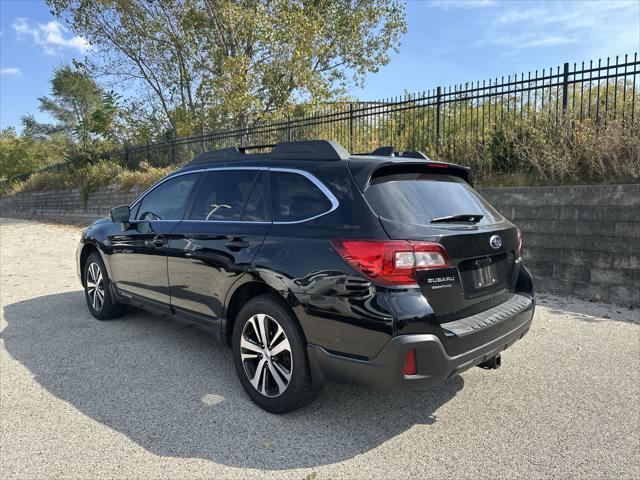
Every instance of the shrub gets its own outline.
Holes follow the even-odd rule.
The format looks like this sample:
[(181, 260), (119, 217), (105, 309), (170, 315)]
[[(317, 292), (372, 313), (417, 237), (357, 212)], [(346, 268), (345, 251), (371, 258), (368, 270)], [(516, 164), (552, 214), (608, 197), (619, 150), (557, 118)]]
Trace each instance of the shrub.
[[(426, 151), (431, 158), (470, 166), (473, 170), (478, 186), (512, 186), (589, 183), (640, 183), (640, 126), (638, 121), (632, 124), (619, 118), (608, 118), (597, 123), (588, 118), (579, 121), (575, 115), (557, 116), (540, 113), (532, 117), (511, 118), (493, 125), (481, 133), (465, 134), (461, 131), (449, 131), (443, 136), (442, 145), (438, 148), (429, 144), (430, 138), (410, 139), (412, 147), (405, 143), (405, 148)], [(112, 183), (120, 184), (122, 189), (129, 190), (135, 187), (148, 187), (178, 166), (155, 167), (143, 160), (135, 170), (128, 169), (113, 161), (101, 161), (74, 166), (68, 171), (59, 173), (49, 172), (35, 174), (26, 181), (2, 185), (0, 193), (9, 194), (24, 191), (79, 187), (88, 195), (97, 188)], [(403, 122), (397, 135), (406, 137), (411, 131), (411, 122)], [(363, 151), (372, 150), (372, 145), (363, 145)], [(187, 152), (191, 158), (194, 152)]]
[(578, 122), (568, 117), (565, 121), (539, 115), (535, 118), (526, 119), (500, 126), (486, 133), (484, 138), (478, 140), (460, 135), (449, 135), (442, 147), (431, 154), (431, 158), (471, 166), (480, 185), (526, 185), (636, 182), (640, 181), (640, 136), (637, 125), (625, 124), (619, 119), (611, 119), (604, 123), (596, 124), (589, 119)]
[(75, 174), (74, 176), (76, 184), (75, 186), (90, 185), (97, 187), (107, 185), (115, 182), (125, 169), (117, 163), (106, 161), (100, 161), (93, 164), (89, 163), (75, 170)]
[(67, 173), (45, 172), (38, 173), (35, 173), (23, 182), (16, 184), (14, 190), (19, 191), (28, 191), (49, 190), (62, 189), (71, 186), (69, 181), (71, 176)]
[(123, 190), (131, 190), (132, 188), (137, 186), (145, 188), (150, 186), (175, 169), (171, 167), (166, 167), (162, 168), (150, 166), (147, 162), (141, 162), (138, 170), (123, 170), (118, 177), (118, 182)]
[(624, 125), (619, 120), (597, 125), (590, 121), (580, 123), (564, 122), (556, 126), (544, 125), (533, 128), (530, 125), (522, 135), (511, 133), (515, 154), (519, 159), (518, 171), (527, 173), (548, 183), (608, 183), (636, 181), (640, 180), (640, 137), (635, 126)]

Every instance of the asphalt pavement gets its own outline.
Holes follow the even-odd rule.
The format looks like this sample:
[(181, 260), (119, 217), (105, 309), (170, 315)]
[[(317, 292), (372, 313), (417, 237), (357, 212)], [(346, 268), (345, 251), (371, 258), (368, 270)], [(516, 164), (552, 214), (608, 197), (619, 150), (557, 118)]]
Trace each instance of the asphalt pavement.
[(541, 294), (531, 333), (503, 354), (503, 366), (495, 372), (474, 368), (426, 392), (395, 393), (379, 392), (348, 385), (328, 384), (314, 403), (285, 417), (260, 411), (245, 395), (237, 379), (229, 352), (200, 330), (137, 310), (116, 321), (100, 322), (90, 316), (75, 273), (74, 252), (80, 232), (77, 228), (3, 219), (0, 228), (0, 299), (2, 306), (0, 357), (0, 478), (216, 478), (304, 478), (314, 473), (317, 479), (418, 478), (640, 478), (640, 311)]

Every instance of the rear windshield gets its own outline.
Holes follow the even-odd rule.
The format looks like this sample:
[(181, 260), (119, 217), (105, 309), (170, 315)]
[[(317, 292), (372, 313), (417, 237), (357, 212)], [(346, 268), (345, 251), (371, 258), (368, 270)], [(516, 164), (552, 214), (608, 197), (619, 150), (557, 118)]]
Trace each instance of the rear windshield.
[[(422, 225), (429, 225), (436, 219), (459, 215), (482, 215), (482, 219), (475, 224), (492, 224), (500, 221), (504, 218), (484, 200), (474, 189), (461, 179), (453, 176), (446, 175), (411, 173), (404, 173), (373, 178), (364, 195), (376, 213), (382, 217), (398, 222)], [(458, 223), (469, 224), (464, 219), (446, 223)]]

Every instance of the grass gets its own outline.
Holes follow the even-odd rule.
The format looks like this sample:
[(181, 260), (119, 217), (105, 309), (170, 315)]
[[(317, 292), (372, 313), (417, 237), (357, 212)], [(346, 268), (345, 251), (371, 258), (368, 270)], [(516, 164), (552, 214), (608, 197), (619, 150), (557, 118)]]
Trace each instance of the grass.
[(47, 172), (34, 174), (29, 179), (6, 186), (1, 193), (7, 195), (25, 192), (47, 190), (58, 190), (72, 188), (80, 188), (84, 203), (89, 195), (101, 187), (114, 184), (119, 186), (123, 191), (129, 191), (135, 187), (146, 188), (176, 169), (176, 167), (159, 168), (150, 166), (146, 162), (142, 162), (138, 170), (129, 170), (116, 163), (101, 161), (59, 173)]
[(176, 167), (166, 167), (162, 168), (158, 167), (153, 167), (143, 161), (139, 170), (123, 170), (118, 177), (118, 182), (123, 190), (130, 190), (135, 187), (147, 188), (168, 174), (176, 169)]
[[(595, 124), (591, 119), (583, 119), (580, 123), (568, 116), (565, 120), (539, 115), (534, 119), (518, 120), (495, 126), (481, 139), (449, 135), (440, 149), (433, 155), (434, 159), (470, 166), (473, 170), (477, 185), (481, 187), (492, 187), (624, 183), (640, 183), (640, 123), (626, 124), (620, 119), (608, 119), (606, 123)], [(35, 174), (25, 181), (3, 186), (1, 194), (11, 194), (21, 192), (78, 188), (87, 196), (98, 188), (111, 184), (118, 184), (125, 192), (135, 187), (146, 188), (180, 166), (154, 167), (143, 160), (135, 170), (128, 169), (114, 162), (101, 161), (59, 173), (43, 173)]]
[(598, 125), (587, 119), (580, 123), (556, 121), (538, 117), (536, 123), (523, 121), (495, 129), (484, 141), (475, 143), (464, 138), (450, 139), (448, 144), (436, 158), (472, 167), (478, 184), (484, 186), (507, 186), (636, 183), (640, 182), (640, 125), (625, 125), (619, 119)]

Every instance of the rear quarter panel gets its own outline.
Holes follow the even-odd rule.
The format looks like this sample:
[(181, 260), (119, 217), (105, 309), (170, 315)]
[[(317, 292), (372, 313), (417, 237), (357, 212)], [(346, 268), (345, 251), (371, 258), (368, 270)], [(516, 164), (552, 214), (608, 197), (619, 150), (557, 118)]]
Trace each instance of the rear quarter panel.
[(363, 357), (372, 357), (388, 341), (393, 332), (393, 316), (377, 302), (376, 287), (346, 263), (331, 245), (331, 239), (350, 238), (387, 238), (377, 217), (370, 209), (357, 188), (345, 163), (320, 162), (311, 168), (303, 168), (315, 176), (330, 189), (339, 202), (339, 207), (332, 212), (309, 221), (289, 224), (273, 224), (268, 235), (253, 262), (253, 270), (243, 281), (256, 280), (267, 284), (279, 292), (296, 313), (309, 343), (320, 345), (327, 350)]

